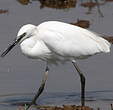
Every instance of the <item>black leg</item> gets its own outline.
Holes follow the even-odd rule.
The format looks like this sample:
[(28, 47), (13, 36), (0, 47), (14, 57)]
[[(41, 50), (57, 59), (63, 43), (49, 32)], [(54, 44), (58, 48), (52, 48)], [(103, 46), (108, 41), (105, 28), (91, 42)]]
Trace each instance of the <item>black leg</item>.
[(45, 73), (40, 86), (37, 93), (36, 94), (31, 102), (27, 107), (26, 110), (27, 110), (31, 107), (30, 106), (34, 104), (35, 105), (36, 105), (36, 101), (39, 97), (43, 91), (45, 86), (46, 81), (48, 76), (48, 72), (49, 70), (48, 66), (46, 66)]
[(78, 66), (76, 62), (77, 61), (72, 61), (72, 63), (76, 69), (79, 74), (81, 83), (81, 105), (84, 106), (85, 106), (85, 77)]

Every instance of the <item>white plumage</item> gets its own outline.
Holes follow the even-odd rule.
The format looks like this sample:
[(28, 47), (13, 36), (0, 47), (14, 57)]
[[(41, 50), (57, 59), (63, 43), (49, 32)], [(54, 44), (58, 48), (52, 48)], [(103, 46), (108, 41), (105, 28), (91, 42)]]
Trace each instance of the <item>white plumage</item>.
[(56, 21), (47, 21), (49, 22), (45, 22), (37, 26), (30, 24), (24, 25), (20, 30), (17, 35), (17, 37), (12, 44), (10, 44), (8, 48), (1, 54), (1, 57), (4, 57), (16, 44), (20, 43), (20, 46), (23, 54), (31, 58), (40, 59), (41, 59), (47, 62), (45, 72), (44, 77), (37, 93), (30, 104), (27, 108), (28, 109), (32, 104), (36, 104), (36, 101), (37, 99), (43, 91), (47, 78), (49, 69), (48, 67), (48, 63), (52, 64), (56, 64), (59, 62), (64, 63), (62, 62), (71, 61), (73, 65), (77, 71), (80, 77), (81, 85), (81, 105), (84, 106), (85, 104), (85, 77), (77, 64), (75, 60), (78, 59), (83, 59), (96, 54), (98, 53), (105, 52), (105, 53), (110, 52), (110, 48), (111, 44), (109, 42), (113, 43), (113, 38), (109, 37), (109, 38), (104, 37), (104, 38), (101, 37), (97, 34), (85, 29), (69, 24)]
[(33, 58), (37, 58), (45, 60), (52, 63), (56, 63), (58, 61), (64, 62), (65, 61), (76, 59), (86, 58), (95, 54), (103, 52), (109, 52), (111, 44), (106, 40), (102, 38), (98, 35), (88, 30), (81, 28), (77, 26), (73, 26), (73, 25), (56, 21), (50, 21), (42, 23), (40, 25), (36, 26), (29, 24), (23, 26), (18, 33), (17, 37), (18, 36), (24, 34), (22, 33), (27, 33), (26, 37), (29, 37), (27, 38), (24, 37), (24, 40), (22, 40), (20, 45), (23, 53), (29, 57)]

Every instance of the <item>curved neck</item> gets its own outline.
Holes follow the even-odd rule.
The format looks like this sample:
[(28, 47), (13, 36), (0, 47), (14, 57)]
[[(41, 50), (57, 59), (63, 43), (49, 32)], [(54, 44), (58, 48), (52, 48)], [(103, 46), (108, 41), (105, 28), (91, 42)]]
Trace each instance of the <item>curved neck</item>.
[(21, 42), (20, 46), (23, 54), (27, 55), (28, 57), (30, 54), (32, 49), (36, 43), (37, 41), (33, 38), (35, 37), (31, 37), (27, 39), (22, 42)]

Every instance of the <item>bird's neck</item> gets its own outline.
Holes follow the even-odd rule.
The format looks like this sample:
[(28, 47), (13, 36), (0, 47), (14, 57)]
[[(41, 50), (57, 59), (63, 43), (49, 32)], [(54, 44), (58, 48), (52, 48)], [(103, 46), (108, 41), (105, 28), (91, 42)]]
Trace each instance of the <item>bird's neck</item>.
[(29, 38), (25, 40), (22, 42), (21, 42), (20, 46), (23, 54), (27, 56), (30, 56), (31, 55), (31, 51), (34, 46), (35, 45), (37, 41), (32, 37), (30, 38)]
[(29, 38), (23, 41), (20, 45), (21, 49), (23, 54), (30, 58), (35, 59), (41, 59), (46, 60), (47, 57), (48, 59), (51, 55), (51, 52), (48, 48), (44, 43), (43, 41), (36, 39), (36, 37), (32, 37), (30, 38)]

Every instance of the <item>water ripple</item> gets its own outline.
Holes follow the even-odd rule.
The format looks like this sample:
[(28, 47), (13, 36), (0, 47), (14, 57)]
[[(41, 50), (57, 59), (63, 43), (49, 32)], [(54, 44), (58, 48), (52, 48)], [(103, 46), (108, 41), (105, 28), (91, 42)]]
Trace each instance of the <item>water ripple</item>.
[[(48, 104), (62, 105), (63, 104), (71, 104), (76, 103), (80, 101), (80, 93), (76, 93), (72, 92), (70, 93), (61, 92), (57, 93), (43, 93), (43, 95), (39, 98), (37, 103), (42, 105), (45, 104), (47, 105)], [(1, 106), (6, 105), (4, 106), (9, 105), (7, 106), (21, 105), (27, 103), (29, 103), (32, 99), (34, 95), (35, 94), (30, 93), (26, 93), (20, 94), (14, 93), (16, 94), (12, 94), (0, 95), (0, 105), (3, 105)], [(103, 91), (90, 91), (86, 92), (86, 99), (87, 103), (89, 101), (113, 101), (113, 90), (107, 90)]]

